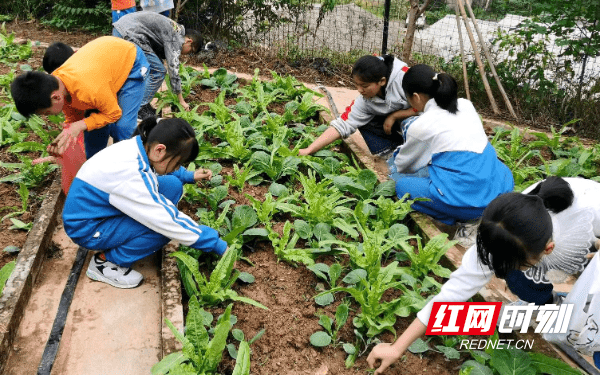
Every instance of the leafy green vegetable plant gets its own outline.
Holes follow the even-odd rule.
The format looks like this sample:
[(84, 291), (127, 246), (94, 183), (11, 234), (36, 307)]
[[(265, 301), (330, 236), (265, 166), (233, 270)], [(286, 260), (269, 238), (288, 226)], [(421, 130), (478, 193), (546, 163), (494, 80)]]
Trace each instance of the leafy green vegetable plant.
[[(306, 267), (314, 272), (317, 277), (325, 281), (329, 284), (330, 288), (335, 287), (338, 280), (342, 273), (342, 266), (338, 263), (333, 263), (330, 267), (326, 264), (322, 263), (317, 263)], [(330, 304), (334, 302), (334, 297), (332, 293), (328, 293), (326, 294), (321, 294), (320, 297), (315, 298), (316, 303), (321, 306), (325, 306)]]
[(239, 296), (231, 287), (235, 282), (239, 274), (238, 270), (234, 270), (234, 266), (238, 256), (238, 249), (234, 246), (230, 246), (218, 263), (208, 279), (199, 271), (199, 265), (197, 260), (183, 251), (180, 251), (170, 254), (178, 260), (179, 269), (182, 270), (182, 277), (186, 291), (189, 296), (196, 296), (201, 306), (210, 305), (214, 305), (229, 300), (244, 302), (260, 308), (267, 309), (267, 307), (249, 298)]
[(408, 349), (411, 353), (415, 354), (419, 354), (424, 353), (428, 351), (432, 351), (441, 353), (445, 356), (447, 360), (455, 360), (460, 358), (460, 352), (453, 347), (449, 345), (436, 345), (435, 348), (430, 347), (428, 343), (419, 338), (414, 341)]
[(335, 318), (331, 319), (327, 314), (319, 314), (319, 323), (326, 331), (318, 331), (312, 334), (310, 338), (310, 342), (313, 346), (320, 347), (324, 347), (332, 344), (334, 347), (339, 345), (338, 336), (340, 330), (345, 324), (348, 318), (349, 312), (349, 308), (348, 304), (342, 303), (336, 308)]
[(432, 272), (439, 277), (448, 278), (452, 272), (438, 263), (441, 258), (451, 246), (452, 247), (457, 241), (447, 241), (448, 234), (442, 233), (430, 239), (423, 248), (420, 238), (417, 238), (417, 244), (418, 250), (415, 252), (411, 246), (405, 247), (404, 249), (411, 263), (409, 267), (405, 268), (406, 273), (410, 274), (417, 279), (426, 279), (433, 284), (439, 286), (439, 283), (427, 275)]
[[(217, 367), (221, 361), (222, 353), (226, 346), (226, 341), (232, 326), (230, 319), (232, 304), (228, 305), (224, 313), (218, 320), (214, 328), (212, 340), (207, 329), (212, 323), (212, 315), (203, 310), (195, 296), (190, 298), (188, 313), (186, 317), (185, 334), (180, 333), (170, 321), (166, 319), (167, 324), (175, 336), (183, 345), (182, 351), (169, 354), (151, 368), (151, 375), (199, 374), (216, 374)], [(240, 345), (240, 349), (233, 374), (249, 374), (250, 360), (249, 346), (244, 342)]]
[(213, 72), (210, 78), (205, 78), (200, 81), (201, 84), (214, 90), (220, 89), (225, 95), (230, 95), (235, 91), (239, 84), (234, 83), (238, 78), (236, 75), (228, 73), (225, 68), (220, 68)]
[(248, 164), (244, 165), (241, 170), (237, 163), (233, 165), (234, 172), (234, 176), (225, 175), (229, 184), (237, 189), (239, 192), (243, 192), (243, 189), (247, 181), (248, 183), (255, 184), (260, 183), (263, 179), (255, 179), (261, 172), (252, 169), (252, 167)]

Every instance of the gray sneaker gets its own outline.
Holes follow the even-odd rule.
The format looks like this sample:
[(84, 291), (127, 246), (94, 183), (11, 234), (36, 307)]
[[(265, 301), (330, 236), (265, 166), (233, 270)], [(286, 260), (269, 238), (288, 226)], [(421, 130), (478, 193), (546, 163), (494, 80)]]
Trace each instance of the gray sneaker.
[(467, 249), (474, 245), (476, 241), (477, 229), (478, 229), (479, 221), (470, 221), (472, 222), (458, 223), (458, 227), (454, 236), (453, 240), (457, 240), (458, 244)]
[(130, 268), (121, 267), (109, 261), (104, 261), (99, 258), (99, 254), (97, 252), (90, 261), (86, 274), (90, 279), (106, 283), (118, 288), (125, 288), (125, 289), (137, 287), (143, 279), (143, 276), (138, 272)]

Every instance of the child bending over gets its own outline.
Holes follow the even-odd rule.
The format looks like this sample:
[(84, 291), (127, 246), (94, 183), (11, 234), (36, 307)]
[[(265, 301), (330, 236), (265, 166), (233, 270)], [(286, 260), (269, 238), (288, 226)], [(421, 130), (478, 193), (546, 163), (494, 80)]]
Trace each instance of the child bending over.
[[(113, 24), (113, 35), (135, 43), (143, 50), (150, 65), (149, 79), (146, 85), (139, 115), (140, 119), (155, 115), (155, 110), (151, 107), (150, 102), (161, 86), (168, 69), (172, 91), (178, 95), (179, 102), (185, 110), (189, 110), (189, 106), (185, 101), (182, 95), (181, 80), (179, 74), (179, 56), (197, 52), (204, 47), (203, 41), (199, 33), (193, 30), (187, 30), (182, 26), (161, 14), (149, 11), (142, 11), (126, 15)], [(162, 60), (168, 62), (166, 70)]]
[(101, 281), (119, 288), (134, 288), (142, 281), (142, 274), (130, 268), (133, 263), (159, 250), (172, 239), (180, 243), (206, 252), (210, 251), (221, 255), (227, 250), (227, 244), (219, 238), (217, 230), (199, 224), (178, 210), (176, 206), (183, 193), (183, 184), (211, 178), (212, 173), (208, 170), (187, 171), (182, 165), (194, 161), (199, 151), (193, 128), (185, 120), (173, 118), (158, 121), (152, 117), (141, 122), (138, 128), (139, 135), (106, 148), (87, 161), (79, 171), (71, 187), (64, 206), (63, 217), (65, 231), (75, 243), (86, 248), (101, 251), (92, 258), (86, 273), (91, 279)]
[[(98, 38), (86, 44), (51, 74), (39, 72), (28, 72), (17, 77), (11, 85), (11, 92), (18, 111), (27, 117), (34, 113), (42, 115), (64, 113), (66, 122), (70, 123), (70, 127), (62, 131), (49, 147), (49, 152), (60, 155), (84, 131), (86, 154), (88, 159), (106, 146), (110, 135), (115, 142), (131, 138), (137, 124), (137, 115), (143, 95), (149, 65), (142, 50), (133, 43), (110, 36)], [(95, 108), (99, 111), (84, 119), (84, 111)]]

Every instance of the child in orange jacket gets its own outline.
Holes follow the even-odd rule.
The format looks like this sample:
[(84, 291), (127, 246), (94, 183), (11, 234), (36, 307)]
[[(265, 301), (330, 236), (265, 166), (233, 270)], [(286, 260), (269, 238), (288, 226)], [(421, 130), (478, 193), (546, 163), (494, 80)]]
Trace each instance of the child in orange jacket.
[[(106, 147), (110, 135), (116, 143), (131, 137), (137, 125), (137, 117), (145, 87), (149, 65), (143, 51), (133, 43), (111, 36), (105, 36), (89, 42), (50, 75), (42, 72), (28, 72), (17, 77), (11, 85), (11, 92), (18, 111), (27, 117), (34, 113), (43, 115), (64, 113), (66, 122), (70, 124), (69, 129), (64, 129), (48, 148), (49, 153), (59, 155), (74, 142), (83, 130), (87, 159)], [(96, 109), (100, 111), (84, 118), (84, 110)]]

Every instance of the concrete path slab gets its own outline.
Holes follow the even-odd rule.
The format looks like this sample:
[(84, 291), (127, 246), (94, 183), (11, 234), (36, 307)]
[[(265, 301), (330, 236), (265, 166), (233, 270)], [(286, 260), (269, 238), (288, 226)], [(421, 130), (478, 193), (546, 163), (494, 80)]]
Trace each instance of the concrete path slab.
[[(135, 269), (143, 274), (144, 282), (137, 288), (126, 290), (91, 280), (84, 275), (93, 252), (89, 253), (76, 287), (52, 373), (64, 375), (149, 374), (151, 367), (161, 359), (161, 320), (159, 256), (152, 256), (136, 263)], [(62, 253), (54, 253), (53, 257), (46, 260), (40, 276), (33, 290), (30, 302), (26, 310), (5, 370), (5, 374), (36, 374), (57, 311), (59, 302), (78, 248), (66, 235), (61, 225), (55, 233), (53, 240)]]

